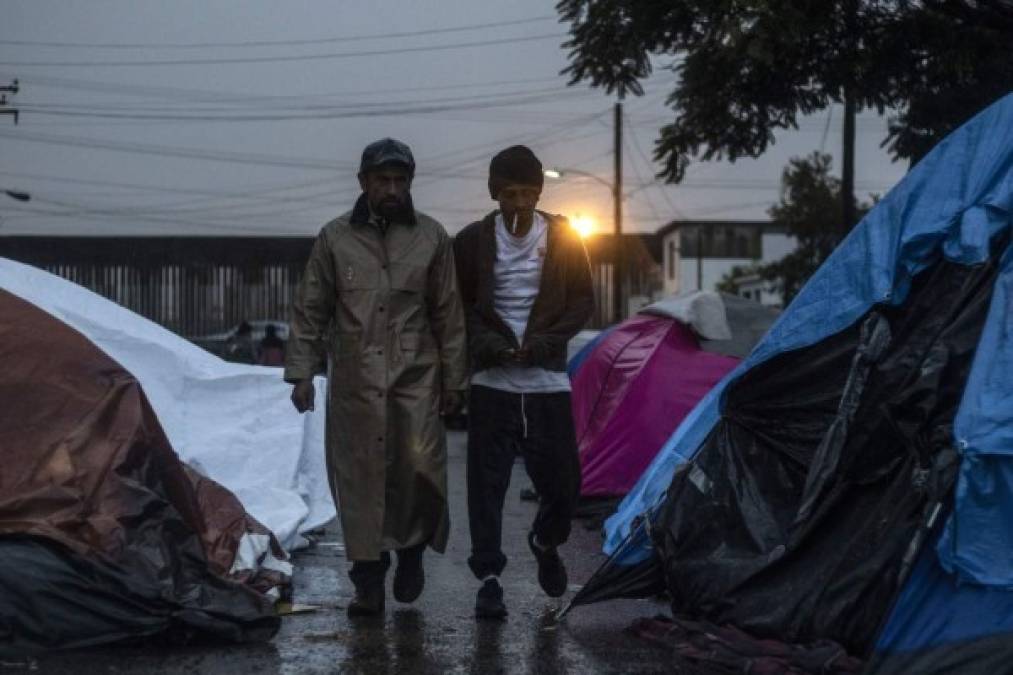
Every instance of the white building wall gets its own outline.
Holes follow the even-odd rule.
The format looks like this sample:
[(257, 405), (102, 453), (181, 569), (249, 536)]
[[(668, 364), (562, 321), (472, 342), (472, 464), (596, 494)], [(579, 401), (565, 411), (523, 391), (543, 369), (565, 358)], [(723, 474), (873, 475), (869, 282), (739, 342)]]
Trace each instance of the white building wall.
[[(769, 263), (780, 259), (795, 249), (797, 244), (795, 238), (781, 233), (762, 233), (761, 238), (761, 259), (737, 258), (703, 258), (702, 290), (714, 290), (723, 277), (735, 267)], [(665, 296), (698, 288), (698, 260), (694, 258), (681, 258), (679, 231), (675, 230), (667, 234), (662, 240), (663, 264), (663, 287)], [(780, 297), (768, 291), (765, 283), (762, 294), (762, 304), (777, 305), (780, 301)]]
[(781, 307), (781, 294), (774, 292), (772, 283), (761, 279), (754, 274), (754, 278), (745, 282), (740, 282), (738, 286), (738, 294), (743, 297), (759, 302), (763, 305)]
[[(743, 258), (704, 258), (702, 268), (702, 285), (701, 290), (716, 290), (716, 286), (726, 274), (730, 273), (735, 266), (747, 266), (755, 263), (753, 259)], [(698, 262), (696, 258), (681, 260), (681, 275), (679, 281), (679, 291), (698, 289)]]

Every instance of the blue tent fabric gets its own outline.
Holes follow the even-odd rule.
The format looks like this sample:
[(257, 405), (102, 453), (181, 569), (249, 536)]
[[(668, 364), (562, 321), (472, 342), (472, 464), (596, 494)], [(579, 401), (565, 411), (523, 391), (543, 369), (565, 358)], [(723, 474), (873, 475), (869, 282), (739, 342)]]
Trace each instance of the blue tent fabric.
[(959, 410), (954, 421), (954, 432), (963, 457), (956, 488), (954, 513), (948, 521), (938, 546), (940, 562), (947, 571), (966, 581), (1008, 587), (1013, 586), (1013, 447), (1013, 287), (1013, 246), (1006, 253), (995, 285), (988, 319), (981, 337)]
[(936, 674), (951, 673), (991, 675), (1010, 671), (1013, 660), (1013, 595), (1006, 588), (965, 583), (945, 569), (935, 553), (935, 547), (931, 545), (925, 548), (897, 600), (878, 639), (867, 673), (871, 675), (898, 675), (910, 673)]
[[(692, 457), (719, 418), (724, 390), (743, 373), (777, 355), (816, 343), (849, 327), (876, 304), (904, 302), (912, 277), (942, 257), (965, 265), (982, 264), (988, 257), (991, 237), (1009, 228), (1013, 202), (1013, 95), (996, 102), (943, 140), (866, 216), (820, 268), (745, 361), (704, 398), (672, 436), (605, 526), (605, 552), (629, 565), (646, 559), (652, 554), (643, 536), (627, 544), (632, 529), (652, 513), (670, 484), (675, 468)], [(989, 535), (1002, 530), (1013, 514), (1013, 448), (1013, 399), (1002, 382), (1013, 382), (1013, 346), (1010, 328), (1009, 265), (997, 286), (993, 307), (982, 340), (982, 353), (972, 370), (955, 426), (962, 458), (955, 508), (939, 547), (942, 562), (962, 577), (984, 583), (1013, 585), (1013, 547), (998, 535), (994, 544), (965, 531), (966, 527), (987, 527)], [(997, 566), (995, 556), (1001, 551), (1005, 564)], [(992, 407), (983, 411), (983, 401)]]
[(900, 595), (877, 642), (876, 651), (882, 653), (901, 652), (913, 652), (930, 647), (959, 643), (994, 635), (1013, 634), (1013, 595), (1004, 588), (962, 583), (944, 569), (930, 546), (925, 549)]

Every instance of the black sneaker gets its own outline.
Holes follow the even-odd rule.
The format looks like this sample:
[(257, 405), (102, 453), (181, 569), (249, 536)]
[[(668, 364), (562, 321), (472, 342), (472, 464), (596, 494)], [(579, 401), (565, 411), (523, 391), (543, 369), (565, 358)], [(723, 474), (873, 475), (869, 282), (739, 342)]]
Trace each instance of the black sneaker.
[(350, 618), (359, 617), (375, 616), (384, 613), (385, 599), (384, 588), (382, 584), (361, 590), (356, 588), (355, 596), (347, 607), (347, 613)]
[(497, 579), (487, 579), (476, 595), (475, 612), (477, 618), (501, 619), (506, 617), (508, 613), (503, 600), (503, 590)]
[(397, 564), (393, 581), (393, 596), (399, 603), (413, 603), (423, 591), (425, 579), (423, 566), (422, 562), (424, 547), (409, 548), (397, 551)]
[(535, 535), (532, 530), (528, 536), (529, 546), (538, 563), (538, 576), (539, 584), (547, 595), (554, 598), (562, 596), (567, 590), (568, 581), (565, 567), (557, 552), (555, 547), (543, 549), (535, 544)]

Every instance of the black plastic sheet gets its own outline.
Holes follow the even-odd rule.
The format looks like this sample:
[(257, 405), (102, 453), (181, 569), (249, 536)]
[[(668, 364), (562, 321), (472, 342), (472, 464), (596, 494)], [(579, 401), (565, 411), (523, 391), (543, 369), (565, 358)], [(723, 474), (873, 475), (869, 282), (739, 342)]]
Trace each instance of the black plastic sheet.
[(957, 465), (951, 426), (987, 312), (996, 265), (970, 267), (941, 262), (918, 276), (903, 306), (876, 308), (847, 330), (814, 346), (781, 355), (751, 370), (729, 388), (722, 417), (692, 461), (679, 469), (651, 531), (675, 610), (790, 642), (835, 639), (855, 654), (867, 655), (930, 522), (949, 500)]

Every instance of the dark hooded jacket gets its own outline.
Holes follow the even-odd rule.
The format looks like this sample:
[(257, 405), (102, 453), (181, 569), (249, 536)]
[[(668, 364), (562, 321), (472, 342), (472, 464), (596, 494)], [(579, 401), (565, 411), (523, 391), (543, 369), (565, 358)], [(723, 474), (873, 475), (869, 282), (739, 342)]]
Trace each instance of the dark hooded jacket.
[(547, 224), (547, 248), (538, 294), (534, 302), (523, 339), (519, 342), (513, 332), (495, 310), (494, 303), (496, 248), (495, 222), (498, 211), (493, 211), (484, 218), (467, 226), (454, 239), (454, 254), (467, 323), (468, 349), (473, 372), (499, 365), (499, 355), (503, 350), (525, 348), (531, 352), (531, 365), (557, 371), (565, 371), (567, 343), (588, 321), (593, 312), (594, 296), (589, 262), (584, 245), (565, 217), (539, 212)]

